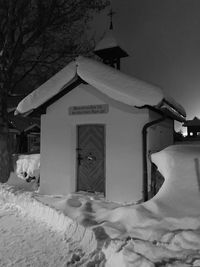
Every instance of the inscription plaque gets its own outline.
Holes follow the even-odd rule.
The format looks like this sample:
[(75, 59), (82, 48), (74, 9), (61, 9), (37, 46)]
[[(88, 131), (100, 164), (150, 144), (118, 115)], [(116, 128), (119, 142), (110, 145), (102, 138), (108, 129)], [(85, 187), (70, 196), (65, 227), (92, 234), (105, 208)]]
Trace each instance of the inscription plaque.
[(100, 104), (98, 105), (91, 105), (77, 106), (73, 106), (69, 107), (69, 115), (76, 115), (93, 114), (99, 114), (108, 113), (109, 109), (109, 108), (108, 104)]

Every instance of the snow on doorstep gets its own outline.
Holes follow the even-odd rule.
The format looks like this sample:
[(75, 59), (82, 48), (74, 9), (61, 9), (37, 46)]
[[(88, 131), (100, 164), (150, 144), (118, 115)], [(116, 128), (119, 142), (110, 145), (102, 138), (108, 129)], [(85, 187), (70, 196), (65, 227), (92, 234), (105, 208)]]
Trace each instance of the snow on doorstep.
[[(18, 105), (14, 114), (25, 113), (35, 109), (57, 94), (67, 85), (75, 80), (78, 76), (89, 84), (93, 86), (99, 91), (116, 100), (129, 105), (134, 106), (152, 105), (153, 106), (159, 104), (165, 97), (164, 93), (159, 87), (125, 74), (120, 71), (94, 60), (80, 56), (76, 60), (76, 61), (69, 64), (46, 82), (22, 100)], [(185, 113), (184, 109), (174, 101), (173, 102), (174, 107), (181, 113)]]

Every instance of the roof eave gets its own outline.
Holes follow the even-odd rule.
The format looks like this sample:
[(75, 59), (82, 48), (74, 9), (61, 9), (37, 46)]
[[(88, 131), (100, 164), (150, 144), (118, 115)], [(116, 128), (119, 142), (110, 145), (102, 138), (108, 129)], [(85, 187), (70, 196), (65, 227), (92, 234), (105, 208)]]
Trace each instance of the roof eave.
[(14, 115), (18, 115), (26, 117), (29, 116), (34, 116), (38, 117), (38, 115), (45, 114), (48, 107), (69, 92), (82, 83), (86, 83), (77, 75), (75, 77), (63, 86), (59, 93), (55, 94), (40, 105), (36, 107), (36, 108), (24, 113), (20, 113), (16, 108)]
[(159, 109), (160, 110), (168, 116), (175, 120), (179, 121), (180, 122), (185, 122), (186, 120), (185, 114), (182, 114), (177, 108), (173, 106), (174, 105), (170, 103), (164, 99), (163, 100), (159, 105), (158, 107)]

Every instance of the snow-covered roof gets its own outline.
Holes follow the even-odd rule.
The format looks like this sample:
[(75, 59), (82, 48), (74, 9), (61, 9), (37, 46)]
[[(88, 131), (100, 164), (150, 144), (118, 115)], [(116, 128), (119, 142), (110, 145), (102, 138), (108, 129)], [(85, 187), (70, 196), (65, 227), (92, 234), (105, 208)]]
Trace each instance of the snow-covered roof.
[(8, 119), (10, 123), (11, 128), (15, 128), (16, 129), (20, 132), (25, 131), (31, 127), (33, 127), (33, 125), (38, 125), (36, 126), (40, 127), (40, 120), (35, 118), (26, 117), (18, 116), (14, 116), (13, 114), (9, 114), (8, 117)]
[(114, 36), (113, 31), (114, 30), (110, 29), (109, 30), (105, 35), (102, 40), (99, 41), (101, 42), (98, 42), (94, 50), (95, 51), (96, 51), (100, 50), (114, 47), (118, 46), (118, 44)]
[[(123, 73), (122, 72), (102, 63), (95, 60), (79, 56), (76, 60), (70, 63), (46, 82), (23, 99), (18, 105), (15, 114), (23, 114), (31, 111), (37, 108), (56, 95), (69, 85), (79, 77), (86, 82), (107, 96), (115, 100), (134, 107), (136, 106), (140, 107), (145, 105), (156, 106), (160, 104), (165, 99), (165, 95), (161, 88)], [(186, 115), (184, 108), (171, 98), (167, 97), (168, 104), (171, 104), (172, 108), (179, 114), (180, 112), (180, 120), (183, 120)]]
[(32, 124), (23, 131), (27, 132), (31, 132), (29, 131), (39, 133), (40, 131), (40, 127), (37, 123), (33, 123), (35, 124)]

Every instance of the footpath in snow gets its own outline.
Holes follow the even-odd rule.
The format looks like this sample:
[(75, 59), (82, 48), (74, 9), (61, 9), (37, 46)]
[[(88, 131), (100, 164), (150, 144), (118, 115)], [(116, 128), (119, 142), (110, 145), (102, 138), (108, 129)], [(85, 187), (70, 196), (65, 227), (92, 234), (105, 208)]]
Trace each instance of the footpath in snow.
[[(5, 244), (13, 238), (12, 232), (15, 231), (14, 221), (16, 220), (16, 230), (19, 225), (20, 236), (16, 236), (12, 243), (15, 244), (16, 251), (15, 255), (10, 257), (14, 260), (10, 265), (0, 265), (1, 266), (43, 266), (40, 262), (47, 263), (44, 266), (76, 266), (78, 261), (79, 266), (89, 266), (88, 264), (98, 263), (104, 261), (104, 255), (98, 248), (98, 244), (96, 240), (94, 232), (89, 229), (87, 229), (59, 211), (55, 209), (43, 204), (36, 200), (34, 192), (27, 192), (5, 184), (0, 184), (0, 234), (1, 238), (5, 238), (5, 242), (0, 247), (0, 255), (4, 253), (5, 255), (5, 250), (12, 255), (14, 251), (9, 247), (3, 249)], [(26, 259), (22, 256), (26, 254), (16, 256), (20, 251), (17, 244), (22, 241), (24, 244), (28, 244), (27, 253), (33, 257), (33, 261), (37, 262), (37, 258), (39, 257), (39, 261), (36, 265), (32, 265), (32, 261), (29, 262), (29, 257)], [(48, 256), (48, 253), (53, 253), (51, 257), (46, 259), (46, 250)], [(61, 250), (55, 258), (55, 260), (53, 257), (56, 253), (57, 249)], [(38, 248), (39, 238), (43, 244)], [(33, 237), (31, 244), (29, 244), (31, 236)], [(6, 229), (1, 225), (5, 224), (7, 228)], [(55, 244), (58, 248), (52, 249)], [(13, 264), (19, 261), (20, 265)], [(45, 241), (47, 247), (45, 251)], [(41, 253), (39, 253), (40, 247), (41, 249)], [(41, 234), (44, 230), (44, 235)], [(42, 261), (42, 256), (45, 259)], [(50, 239), (52, 235), (54, 238)], [(33, 228), (31, 230), (31, 224)], [(5, 223), (2, 224), (3, 220)]]
[(38, 220), (43, 222), (64, 235), (70, 244), (75, 244), (73, 248), (80, 252), (74, 256), (77, 260), (69, 266), (101, 266), (114, 267), (133, 266), (144, 267), (163, 266), (168, 267), (177, 266), (181, 267), (194, 266), (200, 267), (200, 155), (200, 145), (177, 145), (166, 148), (162, 151), (152, 155), (152, 161), (157, 165), (160, 172), (165, 177), (165, 181), (162, 187), (156, 196), (147, 202), (141, 204), (131, 205), (122, 205), (108, 202), (95, 195), (89, 195), (78, 193), (67, 196), (45, 196), (32, 192), (24, 192), (15, 190), (7, 185), (2, 185), (0, 195), (4, 195), (4, 199), (8, 202), (12, 203), (21, 208), (28, 214)]
[(22, 211), (18, 209), (13, 205), (6, 204), (1, 201), (0, 206), (0, 266), (3, 267), (3, 266), (7, 267), (11, 266), (16, 267), (21, 267), (32, 266), (36, 267), (47, 266), (64, 266), (65, 263), (70, 262), (71, 258), (71, 251), (69, 245), (62, 236), (55, 231), (53, 231), (43, 223), (37, 221), (30, 217)]

